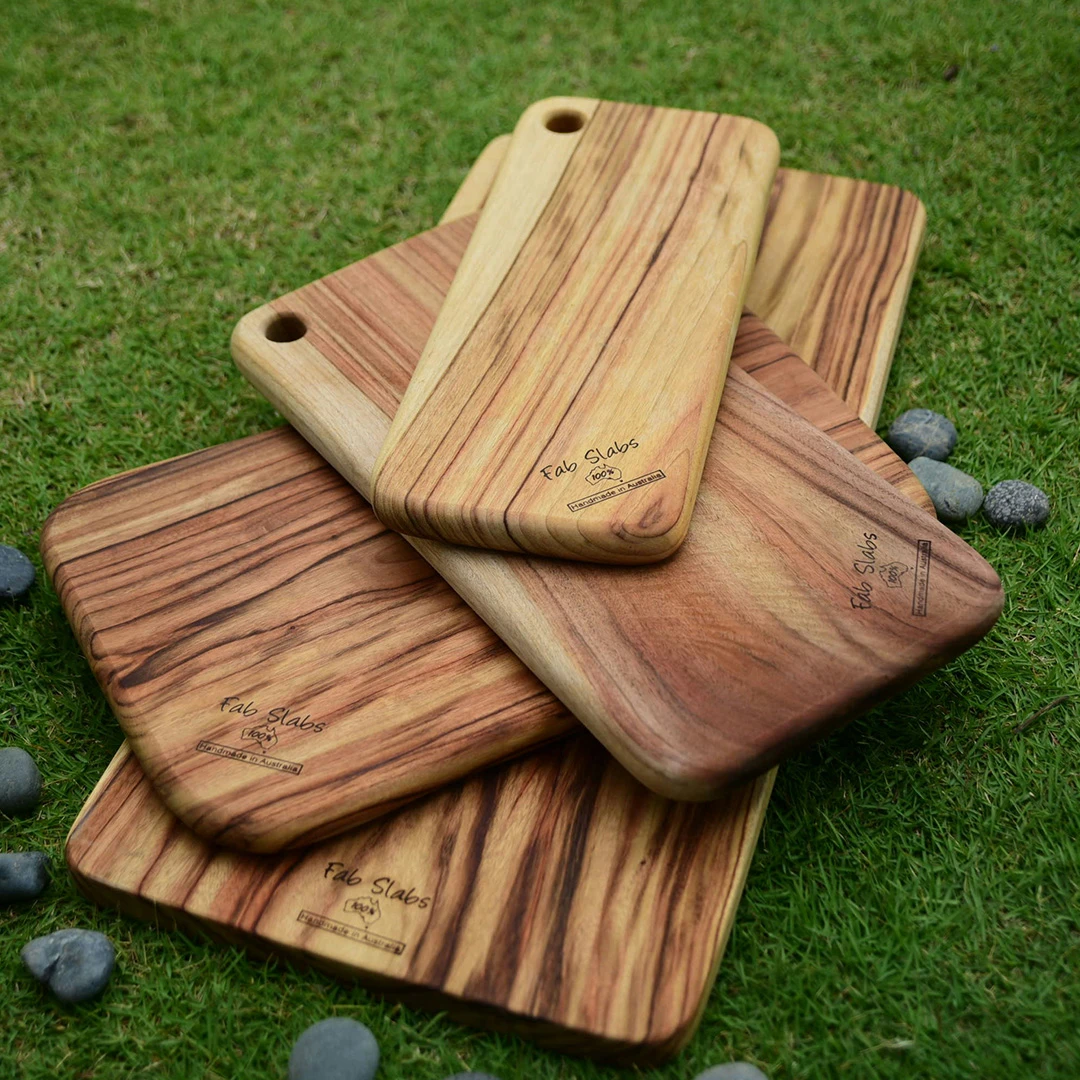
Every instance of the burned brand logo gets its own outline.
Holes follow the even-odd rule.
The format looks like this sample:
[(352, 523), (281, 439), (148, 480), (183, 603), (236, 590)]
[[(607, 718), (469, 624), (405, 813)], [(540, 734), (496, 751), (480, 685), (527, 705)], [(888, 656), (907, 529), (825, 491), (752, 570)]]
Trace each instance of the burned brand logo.
[(585, 479), (589, 484), (594, 485), (604, 482), (618, 482), (622, 480), (622, 474), (621, 470), (613, 466), (607, 465), (597, 465), (586, 475)]
[(371, 895), (350, 899), (345, 902), (344, 909), (346, 913), (358, 916), (365, 928), (369, 928), (381, 918), (381, 912), (379, 901)]
[(895, 561), (878, 567), (878, 572), (879, 576), (888, 588), (902, 588), (904, 575), (909, 572), (912, 568), (901, 562)]
[[(325, 722), (313, 721), (310, 714), (302, 714), (287, 706), (278, 706), (269, 710), (264, 718), (241, 730), (240, 737), (244, 743), (254, 744), (263, 754), (275, 747), (280, 737), (289, 731), (300, 732), (321, 733), (327, 726)], [(258, 716), (260, 711), (254, 701), (246, 701), (236, 696), (228, 696), (220, 702), (220, 712), (242, 716), (246, 719)]]

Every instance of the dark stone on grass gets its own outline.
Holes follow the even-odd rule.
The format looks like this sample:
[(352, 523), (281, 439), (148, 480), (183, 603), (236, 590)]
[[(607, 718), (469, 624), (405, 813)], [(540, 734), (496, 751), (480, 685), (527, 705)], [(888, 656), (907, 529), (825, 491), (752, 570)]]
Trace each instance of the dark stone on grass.
[(1035, 486), (1020, 480), (1006, 480), (996, 484), (988, 491), (983, 507), (984, 516), (996, 527), (1017, 529), (1042, 526), (1048, 520), (1050, 513), (1050, 503), (1047, 494)]
[(40, 798), (42, 782), (41, 775), (31, 755), (21, 748), (8, 747), (0, 749), (0, 812), (7, 814), (25, 813), (36, 806)]
[(957, 430), (951, 421), (941, 414), (925, 409), (912, 409), (903, 413), (892, 422), (886, 437), (886, 442), (904, 461), (909, 462), (918, 457), (923, 457), (941, 461), (946, 460), (955, 446), (957, 439)]
[(35, 572), (33, 564), (22, 552), (11, 546), (0, 544), (0, 599), (13, 600), (22, 599), (29, 591), (35, 580)]
[(698, 1075), (694, 1080), (768, 1080), (768, 1076), (755, 1066), (746, 1062), (732, 1062), (711, 1067)]
[(499, 1080), (499, 1078), (487, 1073), (471, 1071), (466, 1071), (453, 1074), (444, 1080)]
[(347, 1017), (331, 1017), (318, 1022), (307, 1028), (295, 1042), (288, 1064), (288, 1080), (373, 1080), (379, 1063), (379, 1048), (373, 1033), (362, 1023)]
[(908, 464), (926, 491), (934, 505), (938, 518), (946, 524), (961, 524), (978, 511), (983, 502), (983, 491), (979, 482), (968, 474), (944, 462), (924, 457), (917, 457)]
[(45, 852), (38, 851), (0, 853), (0, 903), (10, 903), (35, 899), (44, 891), (49, 882), (49, 859)]
[(24, 964), (39, 981), (47, 984), (57, 998), (68, 1003), (77, 1003), (89, 1000), (101, 994), (109, 981), (115, 965), (115, 951), (107, 936), (96, 931), (74, 928), (62, 930), (33, 940), (23, 947), (21, 955)]

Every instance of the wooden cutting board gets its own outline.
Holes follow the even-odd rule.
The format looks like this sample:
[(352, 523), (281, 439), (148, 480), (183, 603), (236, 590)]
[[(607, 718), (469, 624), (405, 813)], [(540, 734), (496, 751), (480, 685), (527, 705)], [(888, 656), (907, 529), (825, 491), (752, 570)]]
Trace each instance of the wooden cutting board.
[(373, 501), (380, 519), (402, 533), (491, 549), (624, 564), (658, 561), (678, 549), (687, 532), (779, 156), (777, 138), (766, 126), (746, 118), (577, 98), (552, 98), (530, 106), (517, 124), (503, 164), (389, 430), (374, 470)]
[[(824, 734), (967, 648), (988, 630), (1000, 612), (1003, 597), (997, 575), (976, 552), (778, 400), (738, 367), (732, 367), (718, 414), (690, 538), (670, 560), (644, 567), (595, 567), (563, 560), (504, 555), (416, 539), (414, 547), (645, 786), (673, 798), (706, 799), (766, 769), (809, 740)], [(374, 460), (476, 220), (467, 217), (368, 258), (244, 316), (233, 336), (234, 357), (247, 375), (326, 459), (367, 498)], [(282, 324), (303, 329), (292, 341), (280, 341)]]

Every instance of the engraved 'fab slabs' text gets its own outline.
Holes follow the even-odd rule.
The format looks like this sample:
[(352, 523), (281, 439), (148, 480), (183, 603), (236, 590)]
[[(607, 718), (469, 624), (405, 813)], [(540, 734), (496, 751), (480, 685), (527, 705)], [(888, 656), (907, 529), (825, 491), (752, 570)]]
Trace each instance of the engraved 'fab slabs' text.
[[(412, 885), (405, 885), (392, 875), (377, 874), (369, 877), (342, 861), (330, 860), (322, 872), (322, 881), (331, 882), (351, 892), (337, 908), (337, 918), (301, 908), (296, 920), (317, 929), (365, 945), (401, 956), (408, 948), (408, 941), (400, 939), (417, 929), (412, 912), (428, 911), (434, 899)], [(388, 936), (392, 931), (400, 937)]]
[(876, 532), (864, 531), (856, 542), (857, 554), (851, 565), (857, 579), (848, 589), (850, 606), (855, 610), (869, 610), (874, 607), (875, 597), (874, 582), (880, 583), (888, 590), (906, 591), (910, 574), (912, 594), (911, 613), (916, 616), (926, 616), (932, 543), (928, 540), (918, 540), (912, 566), (897, 558), (886, 562), (881, 557), (879, 536)]
[(209, 740), (200, 740), (196, 745), (196, 750), (221, 758), (243, 762), (298, 776), (303, 770), (303, 765), (272, 754), (283, 735), (305, 733), (316, 735), (325, 730), (327, 723), (313, 720), (310, 714), (302, 714), (287, 706), (274, 706), (262, 718), (259, 708), (253, 700), (246, 700), (236, 695), (228, 695), (219, 702), (219, 711), (253, 721), (240, 729), (236, 736), (242, 746), (232, 746)]

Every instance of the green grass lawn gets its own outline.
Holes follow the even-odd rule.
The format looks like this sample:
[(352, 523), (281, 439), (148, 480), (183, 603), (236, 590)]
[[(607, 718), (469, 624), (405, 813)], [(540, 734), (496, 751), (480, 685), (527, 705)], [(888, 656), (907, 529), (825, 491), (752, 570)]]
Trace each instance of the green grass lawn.
[[(718, 1060), (749, 1058), (775, 1077), (1080, 1077), (1080, 697), (1059, 705), (1018, 734), (1015, 726), (1054, 697), (1080, 690), (1080, 316), (1080, 8), (1066, 4), (943, 2), (912, 10), (859, 0), (749, 4), (602, 4), (408, 3), (44, 0), (10, 5), (0, 33), (0, 539), (34, 554), (47, 512), (74, 489), (121, 470), (262, 430), (279, 422), (229, 361), (229, 331), (250, 307), (433, 224), (477, 152), (537, 97), (572, 93), (750, 114), (778, 132), (785, 165), (901, 184), (925, 200), (929, 228), (882, 417), (918, 404), (946, 411), (962, 432), (953, 462), (985, 482), (1028, 477), (1051, 493), (1055, 513), (1047, 529), (1026, 539), (999, 535), (979, 520), (963, 533), (999, 570), (1008, 592), (1005, 613), (990, 637), (956, 663), (782, 768), (732, 939), (700, 1031), (680, 1060), (648, 1076), (681, 1079)], [(64, 834), (121, 738), (46, 582), (26, 606), (0, 610), (0, 744), (29, 748), (46, 776), (45, 798), (36, 817), (0, 821), (0, 848), (45, 847), (59, 868), (43, 902), (0, 912), (0, 1077), (282, 1077), (291, 1043), (306, 1025), (329, 1014), (356, 1016), (372, 1027), (385, 1052), (380, 1078), (435, 1080), (464, 1067), (541, 1080), (616, 1076), (618, 1072), (378, 1001), (361, 990), (132, 921), (83, 901), (61, 868)], [(96, 926), (118, 944), (118, 972), (101, 1002), (60, 1007), (23, 972), (17, 951), (28, 938), (70, 925)]]

